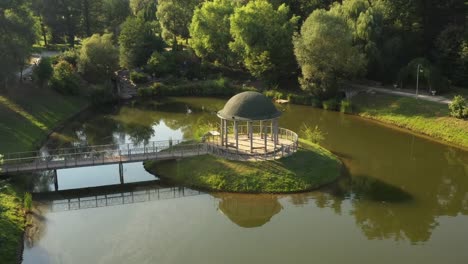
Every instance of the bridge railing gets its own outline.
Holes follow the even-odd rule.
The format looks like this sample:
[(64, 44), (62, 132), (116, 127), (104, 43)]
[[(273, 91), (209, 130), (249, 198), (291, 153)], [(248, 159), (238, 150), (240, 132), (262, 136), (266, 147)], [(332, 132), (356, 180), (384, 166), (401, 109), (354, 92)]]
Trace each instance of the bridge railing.
[[(186, 155), (204, 154), (206, 150), (204, 143), (199, 143), (185, 142), (177, 140), (171, 140), (167, 141), (150, 142), (150, 144), (140, 145), (135, 144), (115, 145), (105, 145), (97, 147), (90, 147), (91, 151), (84, 151), (80, 152), (76, 149), (67, 153), (60, 151), (59, 154), (44, 154), (37, 156), (5, 159), (2, 166), (2, 173), (20, 171), (25, 165), (31, 170), (49, 168), (51, 169), (59, 167), (65, 168), (68, 167), (74, 167), (86, 165), (97, 165), (121, 162), (126, 162), (134, 160), (142, 160), (154, 158), (158, 158), (158, 156), (171, 157), (182, 157)], [(103, 146), (108, 146), (108, 149), (102, 149)]]

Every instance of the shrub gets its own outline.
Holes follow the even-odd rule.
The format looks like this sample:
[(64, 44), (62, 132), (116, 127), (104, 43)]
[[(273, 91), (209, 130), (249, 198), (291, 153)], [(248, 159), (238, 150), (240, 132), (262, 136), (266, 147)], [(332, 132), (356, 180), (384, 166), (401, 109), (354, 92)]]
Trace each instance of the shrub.
[(301, 132), (304, 136), (305, 139), (314, 143), (318, 144), (325, 139), (325, 135), (327, 135), (317, 127), (319, 126), (315, 126), (313, 130), (309, 125), (303, 124), (301, 128)]
[(147, 76), (143, 73), (141, 73), (136, 71), (132, 71), (130, 74), (130, 80), (136, 84), (142, 84), (148, 82), (148, 80)]
[(352, 105), (351, 101), (347, 100), (342, 100), (340, 106), (340, 112), (345, 113), (352, 113)]
[(323, 109), (328, 110), (337, 111), (339, 106), (338, 101), (334, 98), (322, 102)]
[(450, 115), (457, 118), (468, 118), (468, 105), (465, 98), (463, 97), (464, 96), (458, 95), (454, 97), (452, 102), (453, 103), (449, 104)]
[(61, 53), (58, 59), (59, 61), (62, 60), (63, 60), (74, 66), (76, 66), (78, 62), (79, 57), (79, 53), (78, 50), (74, 49), (69, 49)]
[(147, 87), (143, 87), (139, 88), (137, 92), (139, 97), (143, 98), (143, 99), (147, 98), (151, 98), (156, 97), (161, 95), (161, 90), (164, 89), (165, 86), (161, 83), (158, 82), (153, 84), (152, 85)]
[(92, 105), (95, 106), (99, 106), (109, 104), (115, 102), (117, 99), (116, 95), (113, 92), (113, 87), (112, 87), (109, 82), (108, 84), (100, 85), (95, 85), (91, 87), (91, 91), (90, 96)]
[(26, 192), (24, 196), (24, 209), (29, 212), (30, 210), (31, 212), (32, 206), (32, 197), (31, 193), (27, 192)]
[(79, 90), (79, 81), (78, 77), (74, 74), (73, 68), (71, 64), (65, 61), (60, 61), (54, 68), (54, 72), (49, 84), (52, 88), (59, 92), (63, 94), (67, 94), (71, 95), (78, 94)]
[(53, 74), (54, 70), (52, 66), (51, 61), (49, 58), (43, 57), (40, 61), (38, 65), (33, 68), (33, 80), (40, 86), (42, 86), (49, 81)]
[(316, 97), (312, 97), (311, 102), (311, 106), (315, 108), (322, 108), (323, 104), (322, 106), (322, 101)]

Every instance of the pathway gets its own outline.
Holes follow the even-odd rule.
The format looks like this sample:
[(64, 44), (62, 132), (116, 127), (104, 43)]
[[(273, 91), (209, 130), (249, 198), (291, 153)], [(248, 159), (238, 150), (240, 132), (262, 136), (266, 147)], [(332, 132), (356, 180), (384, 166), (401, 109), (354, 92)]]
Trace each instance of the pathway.
[(416, 98), (428, 101), (444, 104), (449, 104), (453, 101), (445, 97), (441, 96), (435, 96), (424, 94), (419, 94), (417, 97), (416, 94), (400, 90), (394, 90), (387, 88), (371, 86), (358, 84), (351, 84), (352, 86), (368, 91), (375, 91), (381, 93), (391, 94), (401, 96)]

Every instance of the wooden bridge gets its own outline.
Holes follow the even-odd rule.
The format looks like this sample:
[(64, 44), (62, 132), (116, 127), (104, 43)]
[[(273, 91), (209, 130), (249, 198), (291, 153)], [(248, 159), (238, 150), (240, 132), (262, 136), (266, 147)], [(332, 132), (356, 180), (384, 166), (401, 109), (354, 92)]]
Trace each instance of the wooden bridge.
[(90, 166), (112, 164), (118, 164), (151, 160), (164, 160), (177, 159), (185, 157), (190, 157), (207, 154), (207, 145), (204, 143), (191, 143), (175, 140), (169, 140), (167, 141), (161, 141), (149, 142), (145, 144), (117, 144), (93, 146), (88, 146), (31, 152), (11, 153), (4, 156), (3, 163), (0, 168), (0, 174), (6, 174), (20, 172), (28, 172), (46, 170), (52, 170)]

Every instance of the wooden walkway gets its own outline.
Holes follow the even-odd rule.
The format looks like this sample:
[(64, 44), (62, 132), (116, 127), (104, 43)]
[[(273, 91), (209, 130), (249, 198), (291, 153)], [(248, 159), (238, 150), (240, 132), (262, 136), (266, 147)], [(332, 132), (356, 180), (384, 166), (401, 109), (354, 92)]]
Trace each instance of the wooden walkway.
[(197, 156), (207, 154), (207, 149), (205, 143), (194, 143), (188, 144), (178, 141), (159, 141), (157, 142), (150, 142), (144, 145), (122, 144), (124, 145), (107, 145), (68, 149), (58, 149), (53, 151), (53, 153), (28, 152), (22, 153), (12, 153), (7, 155), (1, 167), (0, 174), (4, 174), (20, 172), (28, 172), (46, 170), (51, 170), (71, 168), (122, 163), (139, 162), (149, 160), (166, 160)]

